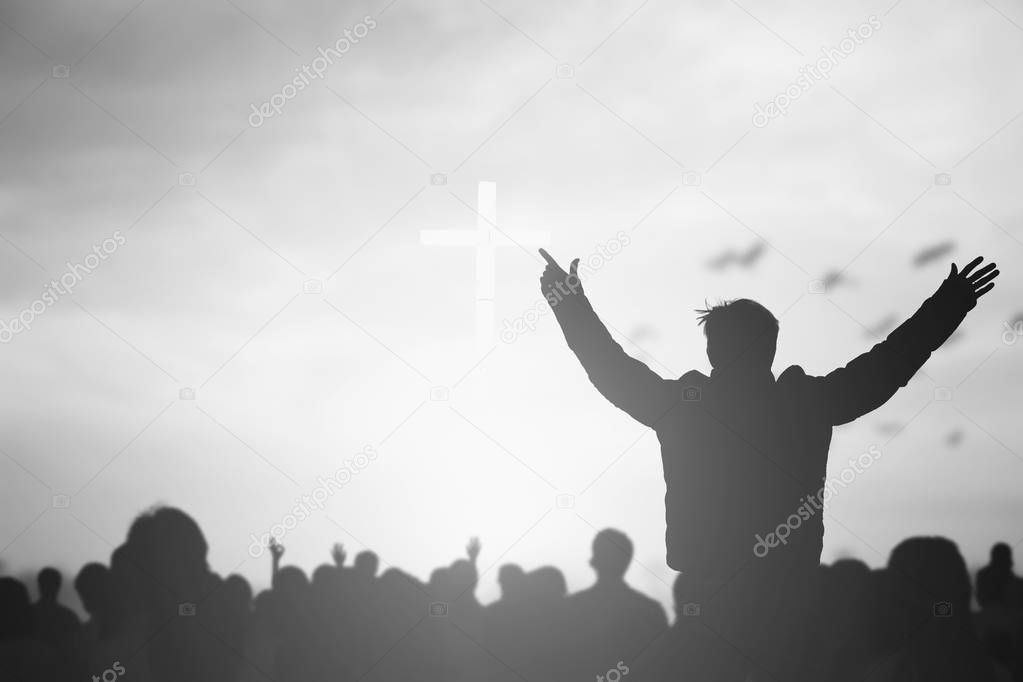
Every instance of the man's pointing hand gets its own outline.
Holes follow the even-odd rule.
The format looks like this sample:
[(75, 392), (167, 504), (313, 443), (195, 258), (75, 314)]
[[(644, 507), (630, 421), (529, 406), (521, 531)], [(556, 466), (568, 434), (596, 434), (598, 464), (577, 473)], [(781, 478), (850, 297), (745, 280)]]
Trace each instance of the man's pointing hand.
[(578, 275), (579, 258), (574, 259), (571, 263), (568, 274), (545, 249), (541, 248), (538, 253), (546, 260), (547, 264), (540, 278), (541, 292), (553, 306), (555, 302), (560, 302), (564, 297), (583, 293), (581, 282)]

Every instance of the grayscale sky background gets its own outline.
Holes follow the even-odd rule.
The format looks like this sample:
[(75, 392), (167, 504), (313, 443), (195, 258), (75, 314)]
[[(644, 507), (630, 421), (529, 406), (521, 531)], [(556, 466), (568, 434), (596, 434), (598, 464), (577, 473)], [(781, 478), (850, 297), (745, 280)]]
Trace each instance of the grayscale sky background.
[[(85, 560), (107, 560), (135, 514), (156, 502), (180, 506), (196, 517), (208, 536), (212, 567), (266, 584), (270, 559), (249, 557), (251, 535), (264, 533), (342, 462), (370, 444), (380, 456), (285, 537), (286, 560), (312, 570), (339, 540), (354, 554), (366, 546), (422, 578), (461, 554), (469, 535), (482, 537), (480, 599), (496, 597), (496, 564), (558, 565), (573, 590), (589, 585), (588, 548), (597, 528), (620, 527), (637, 545), (629, 581), (668, 604), (672, 574), (663, 561), (663, 486), (656, 437), (597, 396), (568, 350), (537, 288), (542, 261), (532, 248), (501, 247), (497, 263), (497, 321), (541, 310), (535, 330), (480, 356), (474, 340), (474, 251), (421, 245), (421, 229), (474, 229), (477, 183), (496, 181), (501, 230), (549, 230), (551, 252), (566, 263), (625, 231), (631, 243), (585, 281), (594, 306), (628, 348), (666, 376), (709, 367), (692, 310), (720, 298), (754, 296), (782, 318), (776, 372), (793, 363), (823, 374), (866, 349), (937, 287), (950, 261), (984, 254), (1000, 263), (999, 285), (907, 388), (877, 413), (835, 432), (830, 471), (875, 445), (883, 456), (829, 503), (824, 559), (852, 555), (879, 566), (897, 541), (914, 534), (944, 534), (955, 540), (974, 566), (994, 541), (1023, 538), (1023, 437), (1019, 429), (1022, 344), (1011, 323), (1023, 318), (1023, 166), (1023, 9), (1005, 0), (966, 2), (908, 0), (822, 4), (750, 0), (740, 2), (432, 0), (357, 2), (226, 0), (61, 1), (0, 6), (0, 319), (9, 322), (40, 297), (46, 285), (119, 230), (125, 243), (0, 349), (2, 429), (0, 433), (0, 568), (17, 574), (48, 562), (73, 571)], [(753, 113), (872, 15), (881, 27), (764, 127), (753, 126)], [(258, 128), (249, 115), (366, 16), (377, 26)], [(767, 248), (755, 264), (714, 270), (707, 265), (728, 248), (744, 252), (762, 240)], [(955, 247), (929, 264), (913, 265), (920, 249), (948, 241)], [(812, 283), (840, 270), (844, 277), (821, 294)], [(575, 495), (574, 509), (556, 508), (558, 493)], [(433, 386), (449, 386), (449, 401), (430, 400)], [(938, 387), (951, 387), (952, 401), (934, 400)]]

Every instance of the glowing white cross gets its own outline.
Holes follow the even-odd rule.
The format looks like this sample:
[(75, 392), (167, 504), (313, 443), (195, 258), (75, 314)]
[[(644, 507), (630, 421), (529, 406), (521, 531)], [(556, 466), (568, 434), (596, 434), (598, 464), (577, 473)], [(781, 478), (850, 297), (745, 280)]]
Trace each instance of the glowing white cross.
[(475, 230), (423, 230), (420, 234), (422, 244), (440, 246), (472, 246), (476, 248), (476, 285), (475, 289), (476, 309), (476, 337), (478, 353), (484, 353), (490, 350), (494, 344), (495, 315), (496, 251), (499, 246), (535, 247), (549, 245), (550, 232), (536, 230), (516, 231), (500, 230), (497, 226), (497, 188), (495, 182), (479, 182), (478, 194), (477, 226)]

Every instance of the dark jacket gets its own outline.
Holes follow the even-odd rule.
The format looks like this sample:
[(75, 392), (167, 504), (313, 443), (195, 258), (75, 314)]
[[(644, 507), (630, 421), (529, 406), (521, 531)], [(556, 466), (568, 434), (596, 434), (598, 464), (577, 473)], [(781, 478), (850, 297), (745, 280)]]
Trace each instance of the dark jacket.
[[(712, 371), (710, 377), (693, 370), (674, 380), (666, 380), (623, 351), (598, 318), (584, 294), (569, 295), (553, 306), (569, 347), (575, 352), (595, 387), (612, 403), (657, 433), (661, 447), (665, 486), (667, 564), (699, 580), (725, 580), (749, 564), (812, 568), (818, 565), (823, 539), (823, 512), (813, 502), (823, 488), (833, 426), (850, 422), (884, 404), (899, 388), (903, 387), (976, 305), (975, 295), (962, 278), (949, 278), (912, 316), (873, 348), (823, 377), (808, 376), (800, 366), (791, 366), (775, 378), (771, 372)], [(776, 548), (753, 552), (760, 539), (768, 542), (781, 525), (788, 525), (784, 545), (774, 535)]]

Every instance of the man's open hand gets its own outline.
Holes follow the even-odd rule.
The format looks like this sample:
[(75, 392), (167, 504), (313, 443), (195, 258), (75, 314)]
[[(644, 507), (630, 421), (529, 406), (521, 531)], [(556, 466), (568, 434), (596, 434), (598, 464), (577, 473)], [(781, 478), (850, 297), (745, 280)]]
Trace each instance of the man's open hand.
[(481, 543), (478, 537), (472, 537), (469, 542), (466, 548), (467, 555), (474, 565), (481, 550)]
[(983, 262), (983, 257), (979, 256), (967, 264), (960, 273), (955, 263), (951, 264), (950, 274), (943, 284), (957, 294), (971, 308), (975, 305), (977, 300), (994, 287), (994, 280), (1000, 273), (995, 263), (990, 263), (979, 269), (975, 269)]
[(559, 301), (568, 296), (583, 293), (581, 282), (578, 276), (578, 258), (574, 259), (570, 265), (570, 271), (566, 272), (546, 250), (541, 248), (538, 253), (546, 260), (547, 265), (540, 278), (541, 291), (548, 301)]
[(346, 557), (347, 556), (341, 543), (335, 543), (332, 548), (331, 555), (336, 567), (343, 568)]

